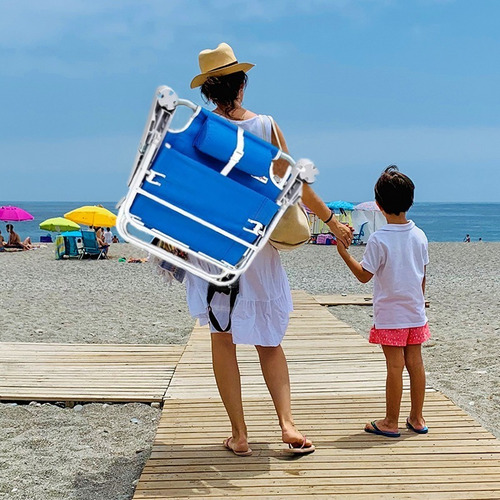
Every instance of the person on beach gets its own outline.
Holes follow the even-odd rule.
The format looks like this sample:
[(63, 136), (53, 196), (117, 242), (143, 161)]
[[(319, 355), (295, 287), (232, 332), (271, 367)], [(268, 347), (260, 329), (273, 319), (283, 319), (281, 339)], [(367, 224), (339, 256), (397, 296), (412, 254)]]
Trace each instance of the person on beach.
[(9, 234), (8, 242), (3, 247), (8, 248), (28, 250), (34, 247), (33, 246), (30, 237), (27, 237), (22, 243), (19, 235), (15, 232), (12, 224), (7, 224), (6, 229)]
[(3, 247), (5, 242), (4, 238), (0, 230), (0, 247)]
[(468, 243), (471, 242), (471, 239), (469, 234), (466, 234), (466, 235), (463, 240), (463, 241)]
[[(214, 291), (207, 282), (189, 273), (186, 279), (188, 304), (191, 314), (203, 324), (210, 324), (213, 368), (218, 389), (231, 423), (233, 433), (222, 443), (227, 449), (240, 456), (251, 456), (242, 402), (240, 375), (236, 354), (236, 345), (241, 344), (254, 345), (257, 350), (263, 374), (277, 413), (283, 441), (293, 453), (309, 453), (314, 451), (314, 445), (295, 426), (291, 410), (290, 382), (286, 358), (281, 345), (289, 320), (289, 314), (293, 309), (290, 287), (277, 250), (268, 243), (258, 254), (252, 264), (239, 280), (239, 291), (233, 308), (230, 304), (233, 292), (227, 294)], [(248, 63), (238, 63), (230, 45), (222, 43), (215, 49), (202, 51), (198, 56), (201, 73), (192, 80), (191, 88), (201, 87), (201, 92), (207, 101), (215, 105), (214, 112), (231, 122), (277, 146), (281, 143), (283, 151), (288, 152), (282, 131), (276, 126), (276, 136), (272, 131), (272, 123), (270, 117), (253, 113), (242, 106), (247, 80), (246, 73), (255, 65)], [(325, 222), (345, 246), (349, 246), (352, 238), (350, 229), (338, 222), (331, 212), (309, 186), (304, 184), (302, 201)], [(283, 175), (288, 164), (282, 160), (274, 163), (274, 172)], [(208, 300), (209, 289), (213, 296)]]
[(113, 233), (111, 232), (109, 227), (107, 227), (105, 231), (103, 233), (103, 237), (105, 244), (109, 246), (112, 243), (113, 239)]
[(387, 221), (386, 225), (375, 232), (369, 237), (362, 261), (358, 263), (348, 252), (341, 241), (337, 246), (338, 252), (357, 279), (365, 284), (374, 277), (373, 303), (374, 307), (374, 325), (370, 331), (369, 342), (381, 345), (386, 359), (387, 369), (386, 398), (386, 418), (367, 423), (364, 431), (388, 437), (400, 437), (398, 426), (403, 384), (402, 376), (405, 365), (410, 376), (411, 410), (405, 424), (408, 429), (420, 434), (429, 432), (422, 414), (425, 392), (425, 372), (421, 352), (421, 344), (431, 337), (425, 312), (425, 274), (428, 261), (428, 243), (424, 232), (405, 216), (414, 202), (414, 183), (394, 166), (390, 166), (382, 173), (375, 186), (375, 200)]

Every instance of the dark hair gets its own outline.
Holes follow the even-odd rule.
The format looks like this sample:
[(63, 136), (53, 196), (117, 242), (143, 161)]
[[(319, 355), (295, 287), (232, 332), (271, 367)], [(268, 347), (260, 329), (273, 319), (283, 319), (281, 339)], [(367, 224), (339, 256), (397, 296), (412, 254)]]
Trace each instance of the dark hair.
[(6, 229), (8, 232), (10, 227), (10, 230), (13, 230), (13, 225), (11, 224), (7, 224), (6, 227)]
[(211, 101), (222, 108), (226, 114), (230, 114), (235, 108), (235, 102), (242, 86), (246, 88), (248, 78), (245, 72), (241, 71), (227, 75), (210, 77), (205, 81), (201, 87), (201, 92), (207, 101)]
[(386, 213), (391, 214), (398, 215), (402, 212), (407, 212), (413, 203), (414, 197), (414, 185), (410, 178), (399, 171), (397, 166), (391, 165), (387, 167), (379, 178), (375, 186), (375, 199), (380, 206)]

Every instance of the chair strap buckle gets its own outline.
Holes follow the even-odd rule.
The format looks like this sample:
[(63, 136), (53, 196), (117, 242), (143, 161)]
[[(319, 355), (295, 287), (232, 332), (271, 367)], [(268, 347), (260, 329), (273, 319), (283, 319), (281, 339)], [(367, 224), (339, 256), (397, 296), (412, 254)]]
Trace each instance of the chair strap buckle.
[(254, 234), (258, 236), (262, 236), (264, 233), (264, 225), (260, 222), (255, 220), (249, 219), (248, 220), (249, 224), (254, 224), (254, 227), (251, 229), (244, 227), (243, 226), (243, 230)]
[(166, 178), (166, 175), (163, 174), (155, 171), (154, 170), (150, 170), (147, 175), (145, 180), (149, 183), (156, 186), (161, 186), (161, 183), (155, 180), (155, 177), (158, 176), (162, 178)]

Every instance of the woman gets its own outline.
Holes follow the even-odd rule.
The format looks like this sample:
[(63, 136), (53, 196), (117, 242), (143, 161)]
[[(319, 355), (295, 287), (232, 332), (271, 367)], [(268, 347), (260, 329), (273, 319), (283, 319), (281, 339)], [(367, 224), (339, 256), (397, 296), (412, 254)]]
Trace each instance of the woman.
[[(236, 344), (249, 344), (255, 346), (259, 356), (262, 372), (276, 409), (282, 433), (282, 439), (293, 453), (309, 453), (315, 450), (312, 442), (302, 435), (295, 426), (291, 410), (290, 384), (287, 363), (281, 344), (288, 324), (289, 314), (293, 309), (289, 284), (277, 250), (268, 243), (259, 253), (249, 268), (239, 279), (239, 293), (231, 314), (230, 296), (223, 293), (215, 293), (211, 301), (209, 314), (207, 297), (208, 283), (188, 273), (187, 282), (187, 297), (191, 314), (199, 319), (201, 324), (210, 324), (211, 334), (213, 368), (219, 391), (232, 425), (232, 434), (223, 445), (237, 455), (246, 456), (251, 454), (243, 412), (240, 377), (236, 354)], [(273, 134), (270, 117), (255, 114), (241, 106), (247, 81), (247, 73), (254, 65), (249, 63), (238, 63), (230, 46), (222, 42), (215, 50), (204, 50), (198, 55), (201, 72), (191, 83), (191, 88), (200, 87), (204, 97), (216, 106), (214, 112), (252, 133), (281, 147), (288, 152), (283, 135), (277, 125)], [(351, 241), (351, 231), (336, 220), (332, 213), (310, 187), (304, 184), (302, 201), (327, 224), (333, 233), (348, 247)], [(275, 162), (274, 170), (279, 175), (285, 172), (287, 165), (286, 160)]]

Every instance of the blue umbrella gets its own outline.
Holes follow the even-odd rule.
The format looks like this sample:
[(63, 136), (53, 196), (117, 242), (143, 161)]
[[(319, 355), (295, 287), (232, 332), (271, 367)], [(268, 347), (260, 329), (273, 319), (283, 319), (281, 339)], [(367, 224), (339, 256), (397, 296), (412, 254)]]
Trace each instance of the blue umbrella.
[(355, 205), (351, 203), (346, 201), (339, 200), (337, 201), (328, 202), (327, 201), (326, 206), (332, 210), (341, 210), (339, 209), (346, 210), (353, 210)]

